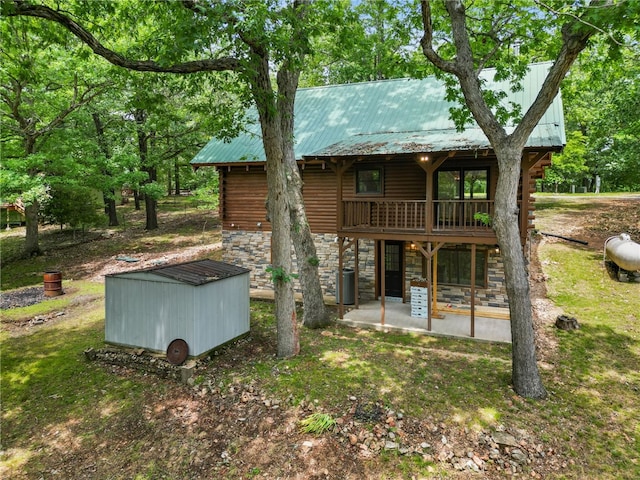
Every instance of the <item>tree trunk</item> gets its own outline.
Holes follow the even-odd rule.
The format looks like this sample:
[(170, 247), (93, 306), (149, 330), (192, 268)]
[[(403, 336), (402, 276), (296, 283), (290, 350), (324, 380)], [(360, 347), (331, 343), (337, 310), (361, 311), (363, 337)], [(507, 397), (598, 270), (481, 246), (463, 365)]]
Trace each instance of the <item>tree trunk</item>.
[[(148, 174), (148, 179), (143, 183), (150, 183), (157, 180), (157, 172), (155, 167), (148, 165), (148, 147), (149, 135), (144, 131), (143, 126), (146, 119), (146, 111), (137, 108), (134, 112), (134, 117), (138, 125), (137, 131), (140, 161), (142, 170)], [(158, 228), (157, 215), (157, 202), (152, 195), (144, 194), (145, 205), (146, 221), (145, 230), (153, 230)]]
[(289, 162), (289, 177), (288, 199), (291, 211), (291, 233), (296, 253), (299, 277), (303, 298), (303, 325), (308, 328), (321, 328), (327, 326), (331, 321), (325, 305), (318, 270), (319, 264), (315, 245), (306, 215), (302, 193), (302, 180), (294, 158), (293, 162)]
[(320, 328), (329, 324), (330, 319), (325, 305), (319, 277), (317, 252), (309, 224), (307, 219), (302, 191), (303, 182), (296, 162), (294, 150), (294, 106), (299, 74), (284, 67), (278, 73), (278, 91), (285, 94), (280, 96), (278, 110), (280, 112), (283, 143), (283, 153), (287, 169), (287, 196), (291, 217), (291, 236), (296, 252), (298, 270), (303, 299), (303, 325), (309, 328)]
[[(538, 369), (536, 355), (532, 308), (527, 267), (520, 239), (517, 193), (521, 171), (521, 149), (514, 148), (508, 149), (496, 148), (499, 170), (499, 174), (495, 198), (495, 212), (493, 224), (497, 236), (504, 265), (505, 283), (509, 301), (512, 342), (512, 381), (515, 392), (520, 396), (537, 399), (546, 398), (546, 393)], [(519, 212), (524, 216), (528, 212)]]
[(26, 232), (24, 254), (26, 258), (42, 254), (39, 244), (38, 217), (39, 203), (36, 199), (31, 204), (25, 205)]
[[(152, 195), (146, 194), (144, 195), (145, 207), (146, 221), (145, 230), (153, 230), (158, 228), (157, 213), (157, 201)], [(144, 183), (149, 183), (153, 182), (157, 180), (157, 171), (155, 167), (146, 167), (142, 169), (148, 174), (148, 180)], [(145, 153), (145, 159), (146, 157), (146, 151)]]
[(145, 230), (154, 230), (158, 228), (157, 213), (157, 201), (149, 195), (145, 195), (145, 207), (146, 221)]
[[(267, 161), (267, 172), (269, 187), (268, 201), (269, 207), (269, 213), (272, 225), (271, 249), (272, 259), (272, 277), (274, 285), (274, 291), (277, 325), (277, 354), (280, 359), (297, 355), (300, 350), (299, 337), (295, 304), (293, 281), (293, 264), (291, 256), (292, 247), (290, 233), (290, 213), (286, 192), (287, 184), (283, 161)], [(265, 137), (265, 146), (270, 140)], [(274, 144), (278, 141), (271, 140)]]
[(174, 163), (174, 180), (175, 194), (176, 196), (180, 195), (181, 188), (180, 181), (180, 171), (178, 162), (177, 159)]
[(271, 83), (268, 54), (256, 48), (253, 52), (253, 64), (251, 83), (253, 96), (259, 113), (267, 167), (267, 182), (268, 186), (267, 207), (272, 229), (271, 241), (272, 273), (277, 326), (277, 354), (280, 359), (297, 355), (300, 349), (293, 281), (293, 273), (290, 206), (287, 197), (287, 165), (283, 149), (285, 132), (283, 132), (281, 122), (282, 114), (274, 103), (275, 97)]
[(104, 198), (105, 208), (105, 212), (107, 213), (109, 221), (109, 226), (118, 226), (119, 224), (117, 216), (116, 204), (115, 197), (115, 190), (111, 189), (109, 196)]
[[(105, 213), (108, 217), (109, 221), (109, 226), (118, 226), (115, 198), (115, 190), (113, 188), (104, 190), (103, 194), (105, 209)], [(104, 126), (101, 120), (100, 116), (97, 112), (92, 114), (97, 135), (97, 139), (99, 146), (103, 153), (106, 159), (111, 158), (111, 154), (104, 132)], [(106, 177), (112, 177), (106, 168), (102, 170), (102, 174)]]

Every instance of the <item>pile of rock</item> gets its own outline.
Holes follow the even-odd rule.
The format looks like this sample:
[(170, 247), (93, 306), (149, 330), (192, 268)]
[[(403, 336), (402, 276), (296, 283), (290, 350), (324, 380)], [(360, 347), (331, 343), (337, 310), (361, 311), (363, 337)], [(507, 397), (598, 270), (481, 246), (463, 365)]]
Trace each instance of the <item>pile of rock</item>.
[(173, 365), (165, 358), (158, 355), (151, 354), (143, 349), (123, 349), (115, 348), (110, 348), (96, 349), (90, 348), (84, 351), (85, 358), (91, 361), (97, 361), (111, 365), (116, 365), (128, 368), (132, 368), (147, 373), (151, 373), (163, 378), (170, 378), (179, 381), (186, 382), (191, 377), (194, 367), (193, 363), (180, 366)]

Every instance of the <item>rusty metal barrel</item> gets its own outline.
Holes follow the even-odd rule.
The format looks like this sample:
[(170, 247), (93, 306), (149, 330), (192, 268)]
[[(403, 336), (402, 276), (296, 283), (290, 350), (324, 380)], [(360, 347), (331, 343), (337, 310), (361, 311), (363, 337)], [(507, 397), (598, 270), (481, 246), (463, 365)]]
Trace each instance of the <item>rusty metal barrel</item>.
[(44, 295), (47, 297), (53, 297), (57, 296), (62, 295), (62, 273), (58, 271), (48, 271), (44, 273)]

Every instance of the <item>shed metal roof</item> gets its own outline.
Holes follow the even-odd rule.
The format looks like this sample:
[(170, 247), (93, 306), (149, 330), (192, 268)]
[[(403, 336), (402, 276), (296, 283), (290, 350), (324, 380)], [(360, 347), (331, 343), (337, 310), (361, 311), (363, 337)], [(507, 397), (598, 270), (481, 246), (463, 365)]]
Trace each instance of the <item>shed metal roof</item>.
[(169, 265), (165, 265), (113, 274), (106, 275), (112, 277), (143, 272), (158, 275), (176, 280), (191, 285), (197, 286), (231, 277), (251, 271), (245, 268), (213, 260), (205, 259), (185, 263)]
[[(449, 109), (457, 104), (445, 100), (445, 85), (433, 76), (423, 79), (400, 79), (299, 89), (296, 97), (295, 118), (295, 158), (348, 155), (413, 153), (490, 148), (489, 142), (479, 127), (475, 124), (459, 133), (449, 115)], [(191, 161), (192, 165), (214, 165), (266, 161), (256, 115), (253, 111), (249, 117), (254, 119), (245, 133), (228, 142), (213, 138)], [(523, 114), (534, 101), (551, 64), (547, 62), (531, 65), (519, 91), (511, 92), (509, 82), (494, 82), (495, 70), (486, 69), (482, 76), (486, 81), (485, 88), (504, 91), (507, 95), (503, 101), (506, 107), (510, 102), (520, 104)], [(530, 137), (526, 147), (561, 148), (566, 142), (562, 101), (558, 94)], [(507, 126), (507, 130), (513, 130), (514, 126)]]

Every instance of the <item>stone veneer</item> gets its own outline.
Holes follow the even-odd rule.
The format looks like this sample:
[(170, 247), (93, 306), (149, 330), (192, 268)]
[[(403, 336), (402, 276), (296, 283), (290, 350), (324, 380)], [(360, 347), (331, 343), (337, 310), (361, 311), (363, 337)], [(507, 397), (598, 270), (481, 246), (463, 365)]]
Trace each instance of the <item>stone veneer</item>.
[[(257, 289), (272, 289), (272, 283), (266, 268), (271, 264), (270, 255), (270, 244), (271, 232), (252, 232), (239, 230), (229, 231), (222, 231), (223, 261), (250, 269), (250, 287)], [(313, 234), (319, 261), (319, 274), (324, 296), (335, 296), (338, 264), (338, 244), (335, 240), (335, 235), (329, 234)], [(359, 288), (361, 300), (373, 300), (375, 291), (375, 241), (359, 240)], [(353, 248), (345, 252), (343, 260), (343, 267), (355, 269)], [(295, 290), (300, 293), (299, 281), (294, 280)], [(292, 250), (292, 257), (295, 265), (296, 256)]]
[[(257, 289), (272, 289), (271, 277), (265, 270), (270, 264), (270, 244), (271, 232), (252, 232), (240, 230), (229, 231), (225, 229), (222, 233), (223, 261), (250, 269), (250, 287)], [(333, 234), (314, 234), (319, 264), (320, 281), (325, 296), (335, 296), (338, 264), (338, 245)], [(489, 248), (488, 257), (487, 288), (476, 288), (476, 305), (493, 307), (508, 308), (508, 301), (502, 273), (502, 262), (499, 254)], [(359, 297), (361, 301), (374, 300), (375, 284), (375, 241), (362, 239), (359, 242)], [(438, 284), (438, 302), (456, 305), (470, 305), (470, 287)], [(420, 252), (410, 249), (408, 242), (405, 247), (406, 271), (406, 300), (410, 302), (410, 291), (409, 284), (411, 279), (422, 277), (422, 256)], [(354, 248), (345, 251), (343, 263), (345, 268), (354, 268)], [(301, 291), (297, 279), (294, 284), (297, 292)], [(291, 253), (295, 263), (295, 252)]]

